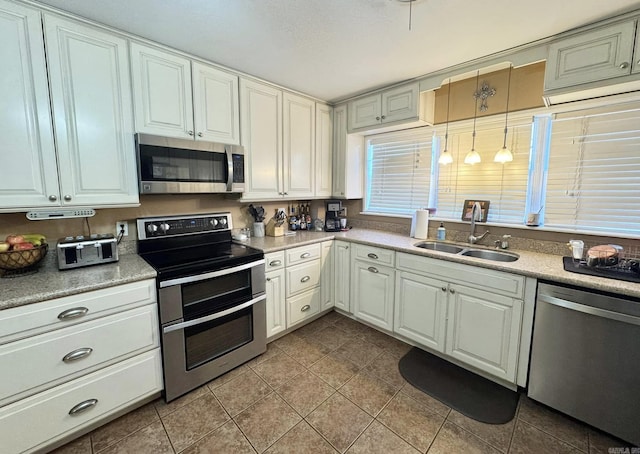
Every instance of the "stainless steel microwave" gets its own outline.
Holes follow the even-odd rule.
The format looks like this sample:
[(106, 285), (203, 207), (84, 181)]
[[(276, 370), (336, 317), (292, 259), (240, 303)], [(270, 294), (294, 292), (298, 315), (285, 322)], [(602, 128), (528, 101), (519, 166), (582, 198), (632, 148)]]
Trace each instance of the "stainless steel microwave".
[(218, 193), (244, 192), (244, 150), (241, 146), (202, 141), (181, 139), (142, 134), (136, 134), (136, 144), (140, 194)]

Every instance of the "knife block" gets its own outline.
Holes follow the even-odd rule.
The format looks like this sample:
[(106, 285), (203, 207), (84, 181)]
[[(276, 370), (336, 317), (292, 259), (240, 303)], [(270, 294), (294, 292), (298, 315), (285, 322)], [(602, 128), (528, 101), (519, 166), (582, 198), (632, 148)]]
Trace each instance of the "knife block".
[(278, 221), (272, 218), (268, 222), (266, 226), (266, 235), (276, 237), (280, 236), (284, 236), (285, 230), (285, 225), (284, 221), (280, 221), (280, 225), (276, 225)]

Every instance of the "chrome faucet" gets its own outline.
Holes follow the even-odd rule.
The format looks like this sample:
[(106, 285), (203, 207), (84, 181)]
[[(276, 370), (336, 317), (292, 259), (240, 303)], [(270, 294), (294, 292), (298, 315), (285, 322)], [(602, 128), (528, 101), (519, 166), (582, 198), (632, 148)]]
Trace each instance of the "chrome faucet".
[(476, 238), (475, 233), (476, 220), (480, 218), (481, 212), (481, 207), (479, 202), (475, 202), (472, 208), (471, 217), (471, 227), (470, 234), (467, 241), (471, 244), (474, 244), (482, 240), (488, 233), (489, 235), (489, 230), (486, 231), (481, 235)]

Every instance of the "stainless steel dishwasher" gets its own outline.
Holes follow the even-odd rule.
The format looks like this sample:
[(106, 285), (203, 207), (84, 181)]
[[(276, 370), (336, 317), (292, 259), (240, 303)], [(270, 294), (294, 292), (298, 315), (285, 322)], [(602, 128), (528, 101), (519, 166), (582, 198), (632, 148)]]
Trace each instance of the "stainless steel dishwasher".
[(539, 283), (535, 313), (528, 394), (531, 398), (636, 445), (640, 444), (640, 300), (617, 297), (585, 289)]

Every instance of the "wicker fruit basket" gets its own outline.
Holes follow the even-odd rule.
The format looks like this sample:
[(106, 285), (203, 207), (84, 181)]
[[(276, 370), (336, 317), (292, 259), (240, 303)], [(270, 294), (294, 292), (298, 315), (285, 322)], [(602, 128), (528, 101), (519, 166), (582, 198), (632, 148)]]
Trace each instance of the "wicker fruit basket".
[(14, 251), (0, 252), (0, 269), (9, 270), (15, 270), (28, 268), (33, 266), (40, 262), (46, 255), (48, 250), (48, 245), (45, 243), (32, 249)]

